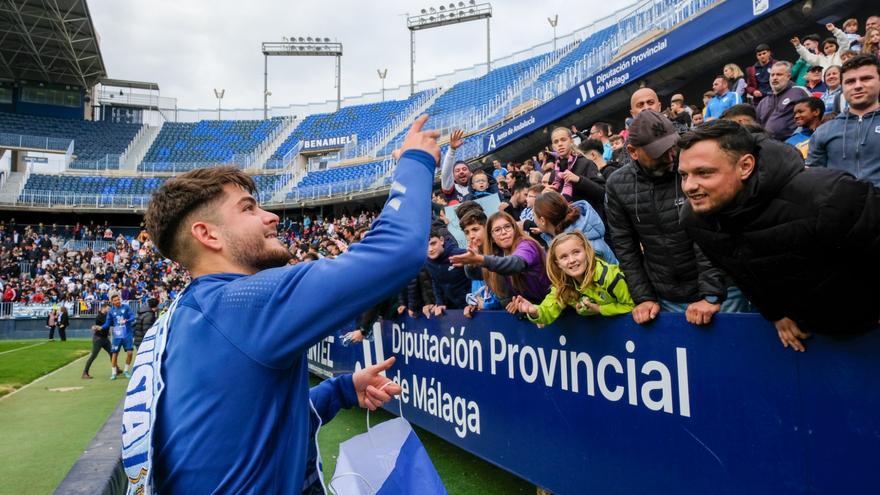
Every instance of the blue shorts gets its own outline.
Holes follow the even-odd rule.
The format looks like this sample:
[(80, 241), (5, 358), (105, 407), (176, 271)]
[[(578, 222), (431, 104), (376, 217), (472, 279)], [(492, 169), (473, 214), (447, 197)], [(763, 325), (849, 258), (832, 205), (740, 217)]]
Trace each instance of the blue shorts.
[(133, 351), (133, 337), (130, 333), (124, 337), (120, 338), (113, 338), (111, 342), (111, 353), (118, 353), (121, 347), (127, 352)]

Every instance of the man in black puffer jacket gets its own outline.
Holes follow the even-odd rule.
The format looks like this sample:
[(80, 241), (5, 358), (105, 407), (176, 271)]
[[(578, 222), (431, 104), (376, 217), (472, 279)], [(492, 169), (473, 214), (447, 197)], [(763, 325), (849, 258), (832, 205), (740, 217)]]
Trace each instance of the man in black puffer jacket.
[(664, 116), (650, 108), (638, 114), (630, 128), (627, 149), (633, 160), (609, 177), (606, 187), (606, 214), (613, 249), (619, 260), (636, 307), (633, 311), (633, 319), (640, 324), (653, 320), (660, 310), (685, 312), (688, 322), (706, 325), (717, 311), (743, 311), (748, 305), (734, 287), (728, 292), (728, 279), (705, 258), (679, 223), (679, 211), (686, 201), (680, 191), (674, 166), (678, 136), (676, 127)]
[(682, 188), (691, 203), (681, 211), (683, 225), (713, 263), (726, 271), (766, 318), (773, 322), (784, 345), (803, 352), (803, 340), (809, 333), (849, 334), (877, 328), (880, 317), (880, 292), (877, 282), (880, 277), (880, 189), (843, 172), (819, 168), (804, 168), (803, 158), (796, 149), (760, 135), (753, 135), (734, 122), (716, 121), (688, 133), (680, 140)]
[(154, 298), (150, 298), (147, 302), (147, 305), (140, 308), (138, 312), (133, 326), (134, 336), (134, 343), (135, 347), (139, 347), (145, 334), (155, 322), (157, 317), (158, 300)]

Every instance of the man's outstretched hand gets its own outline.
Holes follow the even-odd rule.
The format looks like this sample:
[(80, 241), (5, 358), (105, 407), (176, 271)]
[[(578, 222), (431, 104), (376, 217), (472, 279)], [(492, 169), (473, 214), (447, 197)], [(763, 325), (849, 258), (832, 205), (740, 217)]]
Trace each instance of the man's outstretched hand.
[(397, 160), (405, 151), (413, 149), (425, 151), (432, 155), (437, 163), (439, 163), (440, 157), (440, 148), (436, 140), (440, 135), (440, 131), (431, 129), (423, 130), (423, 128), (428, 119), (428, 114), (421, 114), (415, 121), (408, 132), (400, 149), (393, 151), (392, 156)]
[(381, 363), (356, 371), (353, 375), (353, 383), (357, 394), (359, 406), (373, 411), (379, 408), (385, 403), (391, 400), (393, 395), (399, 395), (401, 392), (401, 387), (387, 378), (381, 375), (380, 373), (389, 369), (395, 363), (395, 357), (391, 357)]

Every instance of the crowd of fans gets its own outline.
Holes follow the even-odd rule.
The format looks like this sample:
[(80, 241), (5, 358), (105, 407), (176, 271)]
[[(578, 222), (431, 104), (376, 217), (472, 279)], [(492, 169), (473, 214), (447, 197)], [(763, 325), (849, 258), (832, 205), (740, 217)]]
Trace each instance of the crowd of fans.
[[(76, 310), (76, 314), (97, 312), (101, 301), (108, 301), (113, 294), (119, 294), (122, 300), (144, 303), (154, 297), (164, 308), (190, 281), (188, 273), (159, 254), (145, 230), (133, 235), (115, 234), (108, 224), (43, 225), (19, 225), (12, 219), (0, 222), (0, 290), (4, 303), (35, 304), (63, 304)], [(325, 220), (321, 215), (283, 217), (278, 234), (290, 247), (294, 263), (339, 255), (346, 250), (349, 243), (362, 236), (378, 213), (374, 211), (364, 211), (354, 215), (343, 215)]]
[[(703, 99), (703, 109), (687, 104), (684, 95), (673, 94), (665, 111), (657, 92), (643, 87), (631, 96), (630, 116), (617, 133), (612, 124), (597, 121), (580, 132), (577, 127), (553, 129), (546, 147), (522, 161), (486, 163), (475, 168), (455, 156), (467, 137), (461, 129), (452, 132), (433, 200), (435, 217), (423, 272), (399, 295), (362, 315), (349, 339), (364, 339), (377, 317), (401, 314), (429, 317), (460, 308), (470, 318), (482, 310), (503, 309), (541, 325), (550, 324), (569, 306), (582, 316), (630, 314), (639, 325), (653, 321), (661, 311), (682, 312), (691, 324), (707, 325), (718, 312), (759, 312), (775, 324), (782, 344), (802, 351), (809, 332), (859, 331), (875, 327), (880, 319), (880, 298), (869, 282), (877, 277), (880, 251), (880, 118), (880, 17), (871, 16), (860, 33), (858, 20), (848, 19), (841, 28), (829, 23), (827, 39), (811, 34), (791, 40), (800, 58), (794, 62), (775, 59), (769, 45), (756, 46), (756, 62), (744, 71), (735, 64), (726, 64)], [(103, 225), (15, 227), (14, 221), (0, 225), (0, 274), (5, 302), (72, 302), (90, 307), (118, 292), (124, 300), (157, 299), (163, 306), (189, 282), (187, 273), (158, 255), (145, 231), (129, 238)], [(363, 211), (333, 217), (310, 215), (283, 217), (278, 232), (291, 250), (293, 264), (338, 256), (366, 235), (378, 211)], [(819, 302), (827, 291), (842, 286), (859, 289), (858, 308), (843, 316), (826, 311)], [(64, 249), (64, 239), (113, 241), (106, 249)], [(453, 234), (458, 228), (464, 235), (457, 242)], [(31, 272), (20, 276), (23, 262)]]
[[(775, 59), (768, 45), (756, 46), (756, 63), (743, 71), (733, 63), (725, 66), (704, 98), (703, 109), (686, 105), (684, 95), (673, 95), (667, 110), (654, 90), (642, 87), (631, 96), (631, 116), (618, 134), (609, 123), (594, 122), (587, 131), (560, 127), (553, 130), (547, 147), (525, 160), (472, 167), (455, 157), (466, 133), (453, 131), (441, 168), (441, 186), (433, 201), (453, 208), (440, 212), (430, 235), (426, 269), (397, 301), (397, 312), (429, 317), (454, 308), (473, 318), (478, 310), (504, 308), (540, 325), (552, 322), (569, 306), (579, 315), (611, 315), (630, 313), (637, 324), (649, 323), (662, 311), (683, 312), (691, 324), (708, 324), (717, 312), (759, 312), (774, 324), (783, 345), (801, 351), (810, 332), (843, 333), (871, 330), (880, 324), (880, 296), (873, 284), (880, 272), (880, 123), (879, 17), (869, 17), (864, 35), (858, 34), (858, 21), (847, 19), (842, 29), (826, 24), (830, 36), (820, 44), (816, 35), (791, 40), (801, 58), (794, 63)], [(819, 303), (836, 286), (854, 291), (852, 308), (843, 315)], [(466, 246), (454, 242), (449, 224), (456, 223), (466, 236)], [(351, 336), (356, 340), (369, 333), (370, 317)]]

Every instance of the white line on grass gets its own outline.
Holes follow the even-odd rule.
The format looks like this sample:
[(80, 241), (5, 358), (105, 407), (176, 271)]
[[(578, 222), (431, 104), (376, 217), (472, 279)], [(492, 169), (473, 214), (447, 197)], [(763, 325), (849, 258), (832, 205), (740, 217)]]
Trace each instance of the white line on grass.
[(1, 355), (18, 351), (25, 349), (27, 349), (46, 344), (49, 341), (43, 341), (36, 344), (28, 345), (30, 346), (21, 347), (1, 352), (0, 351), (0, 355)]
[(89, 356), (83, 356), (77, 359), (66, 365), (48, 374), (42, 376), (18, 389), (17, 389), (2, 397), (0, 397), (0, 402), (25, 389), (67, 368), (88, 357)]

